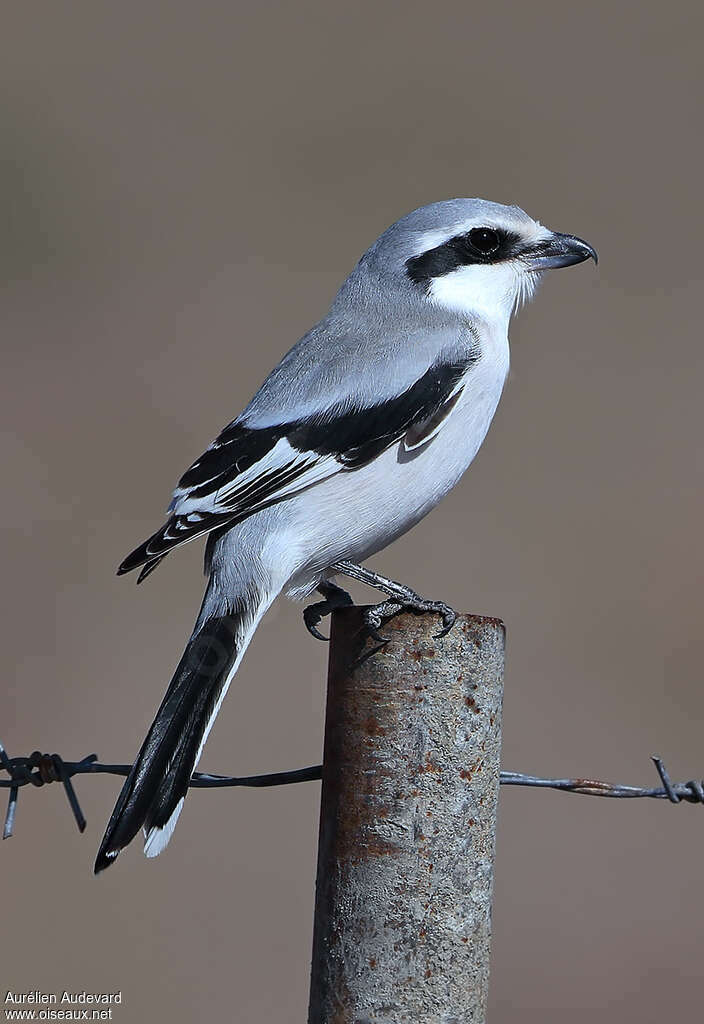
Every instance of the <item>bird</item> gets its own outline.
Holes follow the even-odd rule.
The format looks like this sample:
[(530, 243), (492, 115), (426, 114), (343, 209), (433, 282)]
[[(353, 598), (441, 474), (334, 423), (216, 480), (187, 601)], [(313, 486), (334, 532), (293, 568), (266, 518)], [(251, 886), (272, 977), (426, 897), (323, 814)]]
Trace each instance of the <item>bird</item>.
[(544, 271), (598, 259), (595, 248), (577, 236), (549, 230), (518, 207), (474, 198), (457, 198), (428, 204), (395, 221), (367, 250), (342, 285), (326, 315), (283, 356), (241, 414), (226, 427), (178, 481), (165, 524), (123, 560), (118, 575), (140, 569), (138, 583), (148, 576), (175, 547), (205, 536), (206, 590), (194, 630), (110, 817), (94, 866), (98, 874), (143, 830), (146, 857), (159, 855), (170, 839), (210, 729), (257, 625), (280, 593), (302, 601), (317, 591), (323, 599), (307, 607), (304, 620), (313, 635), (323, 615), (352, 600), (335, 579), (348, 576), (379, 589), (386, 599), (367, 611), (367, 628), (380, 639), (380, 624), (401, 609), (440, 615), (444, 635), (457, 617), (450, 605), (430, 599), (360, 564), (412, 528), (455, 486), (477, 454), (497, 408), (509, 368), (508, 328), (513, 312), (532, 297)]

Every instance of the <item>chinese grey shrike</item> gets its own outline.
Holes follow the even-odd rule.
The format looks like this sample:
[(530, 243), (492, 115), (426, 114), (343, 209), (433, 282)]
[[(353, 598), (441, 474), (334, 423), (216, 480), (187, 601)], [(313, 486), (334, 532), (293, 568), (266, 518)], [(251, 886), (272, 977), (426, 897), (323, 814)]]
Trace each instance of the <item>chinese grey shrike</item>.
[(370, 630), (402, 608), (441, 614), (444, 632), (454, 623), (454, 611), (442, 602), (425, 601), (408, 588), (357, 565), (412, 528), (453, 488), (477, 454), (497, 407), (509, 366), (508, 324), (513, 310), (532, 295), (543, 270), (597, 259), (595, 249), (577, 237), (547, 230), (520, 209), (475, 199), (454, 199), (419, 208), (394, 224), (369, 248), (340, 289), (328, 314), (283, 357), (247, 406), (180, 479), (163, 526), (123, 561), (119, 573), (141, 568), (141, 581), (175, 546), (207, 535), (205, 562), (209, 579), (196, 626), (111, 816), (95, 865), (96, 873), (108, 866), (143, 827), (147, 857), (159, 854), (169, 840), (209, 730), (256, 627), (280, 591), (300, 599), (318, 590), (325, 599), (306, 610), (306, 624), (314, 632), (322, 614), (350, 598), (330, 579), (340, 573), (373, 585), (389, 597), (368, 616)]

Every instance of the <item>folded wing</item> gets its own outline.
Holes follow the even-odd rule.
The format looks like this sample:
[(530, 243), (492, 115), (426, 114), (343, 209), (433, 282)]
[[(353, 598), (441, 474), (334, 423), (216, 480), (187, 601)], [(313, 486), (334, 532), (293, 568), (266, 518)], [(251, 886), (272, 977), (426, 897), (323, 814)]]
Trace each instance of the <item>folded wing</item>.
[(145, 578), (172, 548), (229, 524), (233, 524), (270, 505), (341, 471), (353, 471), (369, 463), (394, 443), (403, 440), (407, 450), (417, 449), (435, 437), (460, 395), (465, 376), (475, 359), (438, 362), (397, 396), (366, 405), (355, 405), (353, 400), (331, 406), (305, 418), (267, 426), (249, 426), (245, 417), (230, 424), (182, 477), (175, 492), (167, 522), (123, 561), (118, 571), (119, 575), (143, 566), (138, 582)]

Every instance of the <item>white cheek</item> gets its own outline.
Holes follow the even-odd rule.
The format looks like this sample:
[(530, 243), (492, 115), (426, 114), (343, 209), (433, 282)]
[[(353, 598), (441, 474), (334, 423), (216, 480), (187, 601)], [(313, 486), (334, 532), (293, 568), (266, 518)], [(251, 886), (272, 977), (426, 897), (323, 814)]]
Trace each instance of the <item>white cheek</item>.
[(454, 271), (433, 280), (431, 284), (429, 294), (432, 301), (446, 308), (465, 314), (473, 314), (492, 321), (509, 319), (520, 288), (520, 275), (510, 263), (492, 266), (482, 265), (463, 266)]

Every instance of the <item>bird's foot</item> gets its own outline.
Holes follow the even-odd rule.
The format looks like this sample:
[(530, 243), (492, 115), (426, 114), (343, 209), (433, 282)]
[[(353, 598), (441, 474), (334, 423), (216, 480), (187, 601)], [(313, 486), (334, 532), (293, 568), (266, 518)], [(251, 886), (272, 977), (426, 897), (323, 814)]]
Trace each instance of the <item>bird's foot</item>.
[(313, 637), (323, 642), (327, 642), (329, 638), (323, 635), (317, 628), (324, 617), (331, 614), (337, 608), (349, 606), (353, 604), (352, 598), (344, 589), (329, 581), (324, 581), (317, 589), (323, 595), (324, 600), (316, 602), (305, 607), (303, 613), (304, 624)]
[(382, 635), (379, 631), (383, 623), (403, 611), (410, 611), (416, 614), (437, 614), (441, 617), (443, 625), (440, 631), (434, 635), (437, 639), (441, 638), (448, 634), (456, 622), (457, 614), (452, 607), (441, 601), (427, 600), (408, 588), (398, 586), (405, 592), (396, 594), (385, 601), (366, 609), (364, 616), (365, 625), (371, 637), (381, 643), (387, 643), (390, 638)]
[(457, 620), (457, 612), (444, 602), (425, 599), (408, 587), (379, 573), (347, 560), (341, 561), (332, 564), (334, 570), (366, 584), (388, 595), (388, 600), (369, 609), (365, 614), (366, 626), (373, 638), (384, 643), (389, 641), (378, 632), (382, 622), (389, 619), (404, 609), (420, 614), (433, 613), (441, 616), (443, 624), (442, 629), (436, 634), (436, 638), (442, 638), (451, 630)]

